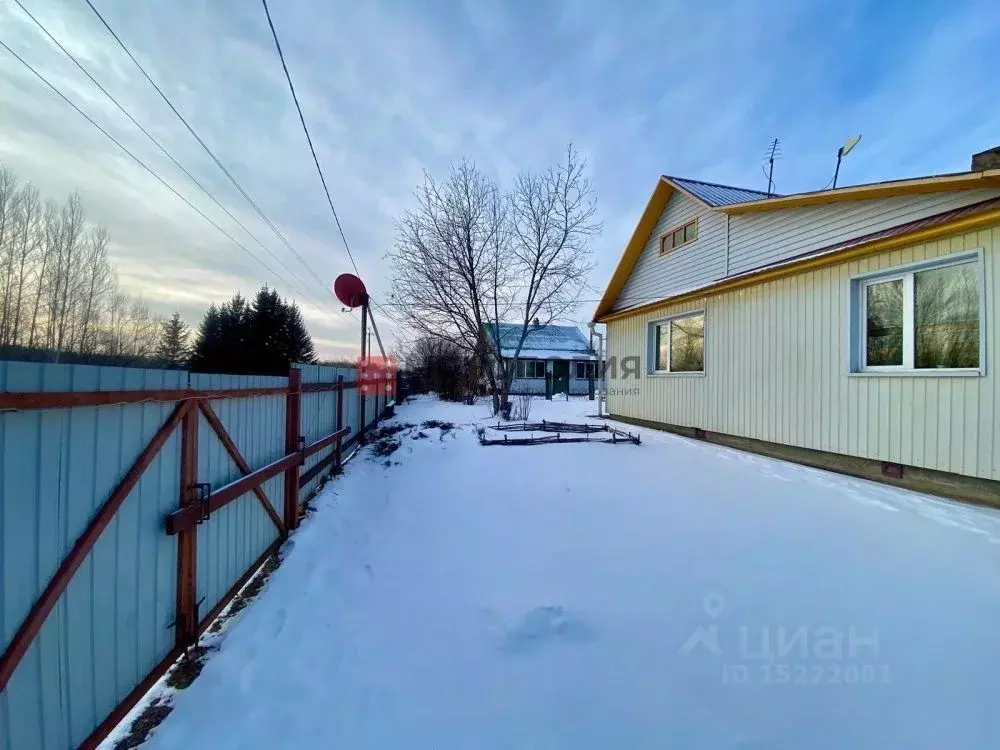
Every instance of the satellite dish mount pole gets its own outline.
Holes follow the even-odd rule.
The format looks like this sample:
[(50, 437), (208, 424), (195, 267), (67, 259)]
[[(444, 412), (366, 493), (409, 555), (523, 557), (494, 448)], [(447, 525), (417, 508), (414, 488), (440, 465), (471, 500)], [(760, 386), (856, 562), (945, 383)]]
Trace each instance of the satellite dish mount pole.
[(837, 162), (832, 186), (834, 190), (837, 184), (842, 158), (851, 152), (861, 139), (861, 134), (854, 136), (847, 139), (843, 146), (838, 149)]
[(839, 175), (839, 171), (841, 163), (844, 153), (844, 148), (840, 147), (838, 150), (837, 161), (835, 170), (835, 174), (833, 180), (832, 188), (835, 189), (837, 184), (837, 180)]
[(367, 296), (366, 294), (362, 306), (361, 331), (361, 351), (363, 360), (367, 360), (369, 355), (367, 344), (368, 336), (368, 324), (369, 304)]

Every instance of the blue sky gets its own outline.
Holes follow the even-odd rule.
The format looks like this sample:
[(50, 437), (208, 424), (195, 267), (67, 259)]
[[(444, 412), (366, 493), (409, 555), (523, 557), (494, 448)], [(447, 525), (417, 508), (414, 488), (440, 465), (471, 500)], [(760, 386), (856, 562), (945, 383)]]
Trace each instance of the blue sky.
[[(570, 140), (588, 158), (605, 232), (596, 242), (592, 287), (602, 290), (659, 174), (667, 173), (763, 189), (762, 156), (769, 138), (780, 137), (783, 155), (776, 168), (776, 190), (787, 193), (821, 188), (831, 179), (836, 149), (849, 134), (863, 133), (863, 142), (843, 164), (841, 184), (968, 169), (971, 153), (1000, 144), (1000, 17), (993, 2), (690, 3), (429, 1), (424, 2), (274, 0), (271, 10), (349, 241), (374, 297), (386, 299), (389, 273), (381, 257), (393, 242), (395, 218), (407, 208), (424, 169), (443, 176), (450, 162), (466, 154), (502, 181), (521, 168), (542, 168), (558, 159)], [(82, 0), (21, 0), (214, 194), (308, 284), (296, 282), (201, 194), (86, 80), (10, 1), (0, 7), (0, 37), (285, 279), (272, 276), (157, 183), (0, 50), (0, 161), (56, 198), (79, 189), (91, 218), (108, 225), (121, 281), (162, 313), (177, 310), (194, 324), (209, 304), (266, 282), (300, 301), (321, 354), (350, 353), (356, 346), (358, 315), (346, 316), (255, 215), (115, 45)], [(257, 202), (325, 282), (351, 268), (320, 187), (258, 2), (247, 0), (174, 0), (169, 3), (93, 0), (111, 24)], [(587, 301), (575, 317), (583, 325), (595, 306)]]

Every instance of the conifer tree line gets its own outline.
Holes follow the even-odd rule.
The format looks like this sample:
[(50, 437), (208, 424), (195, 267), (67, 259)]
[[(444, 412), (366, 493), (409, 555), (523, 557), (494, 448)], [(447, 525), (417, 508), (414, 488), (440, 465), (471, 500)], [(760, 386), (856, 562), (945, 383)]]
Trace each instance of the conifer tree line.
[(200, 325), (190, 359), (191, 370), (203, 372), (283, 375), (287, 374), (291, 363), (312, 363), (316, 361), (315, 351), (298, 306), (281, 298), (276, 291), (263, 286), (251, 302), (238, 293), (220, 306), (212, 305), (206, 313)]
[(0, 166), (0, 358), (146, 366), (189, 367), (195, 371), (242, 374), (287, 374), (291, 362), (313, 363), (317, 357), (299, 308), (264, 286), (250, 302), (237, 292), (228, 302), (210, 307), (194, 335), (177, 312), (167, 319), (153, 314), (141, 298), (121, 292), (116, 272), (108, 257), (109, 233), (105, 227), (88, 223), (80, 196), (74, 192), (62, 204), (42, 199), (34, 185), (20, 182), (12, 171)]

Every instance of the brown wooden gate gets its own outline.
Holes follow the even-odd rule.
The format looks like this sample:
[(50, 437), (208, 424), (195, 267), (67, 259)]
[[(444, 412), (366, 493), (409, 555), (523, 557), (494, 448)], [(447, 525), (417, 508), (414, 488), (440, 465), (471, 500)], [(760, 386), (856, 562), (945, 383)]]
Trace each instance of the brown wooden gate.
[[(153, 461), (175, 433), (180, 433), (179, 490), (175, 509), (163, 520), (163, 533), (177, 539), (176, 602), (173, 648), (89, 735), (80, 747), (95, 747), (166, 670), (196, 641), (235, 595), (299, 524), (300, 490), (328, 468), (338, 472), (348, 447), (364, 438), (364, 400), (361, 396), (360, 423), (353, 436), (343, 416), (348, 392), (359, 389), (356, 381), (301, 383), (301, 370), (292, 368), (284, 386), (251, 388), (42, 392), (0, 392), (0, 411), (61, 410), (156, 402), (176, 404), (109, 495), (104, 499), (50, 579), (0, 656), (0, 692), (6, 689), (13, 675), (72, 580)], [(215, 512), (244, 497), (259, 504), (274, 526), (274, 539), (229, 589), (202, 614), (198, 602), (198, 559), (199, 529)], [(283, 423), (272, 427), (284, 432), (284, 456), (254, 469), (212, 405), (227, 400), (284, 395)], [(300, 433), (302, 394), (332, 391), (336, 397), (332, 431), (307, 444)], [(218, 488), (199, 481), (199, 441), (218, 441), (241, 475)], [(264, 484), (283, 474), (282, 498), (269, 496)], [(303, 473), (308, 458), (326, 450), (327, 454)], [(385, 401), (376, 396), (375, 424)], [(203, 419), (210, 430), (198, 429)]]

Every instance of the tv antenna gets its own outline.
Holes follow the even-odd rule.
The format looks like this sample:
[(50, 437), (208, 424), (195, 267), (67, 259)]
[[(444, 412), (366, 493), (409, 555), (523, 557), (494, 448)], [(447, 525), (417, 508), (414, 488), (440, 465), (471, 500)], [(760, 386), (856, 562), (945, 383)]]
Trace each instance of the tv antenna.
[(774, 138), (769, 144), (764, 156), (764, 160), (768, 165), (767, 170), (762, 164), (762, 170), (768, 178), (767, 195), (772, 195), (774, 186), (773, 179), (774, 163), (776, 159), (780, 158), (781, 154), (780, 147), (780, 139)]
[(861, 134), (849, 137), (842, 146), (838, 149), (837, 158), (837, 162), (832, 184), (832, 188), (835, 189), (836, 187), (841, 162), (843, 157), (849, 154), (861, 139)]

